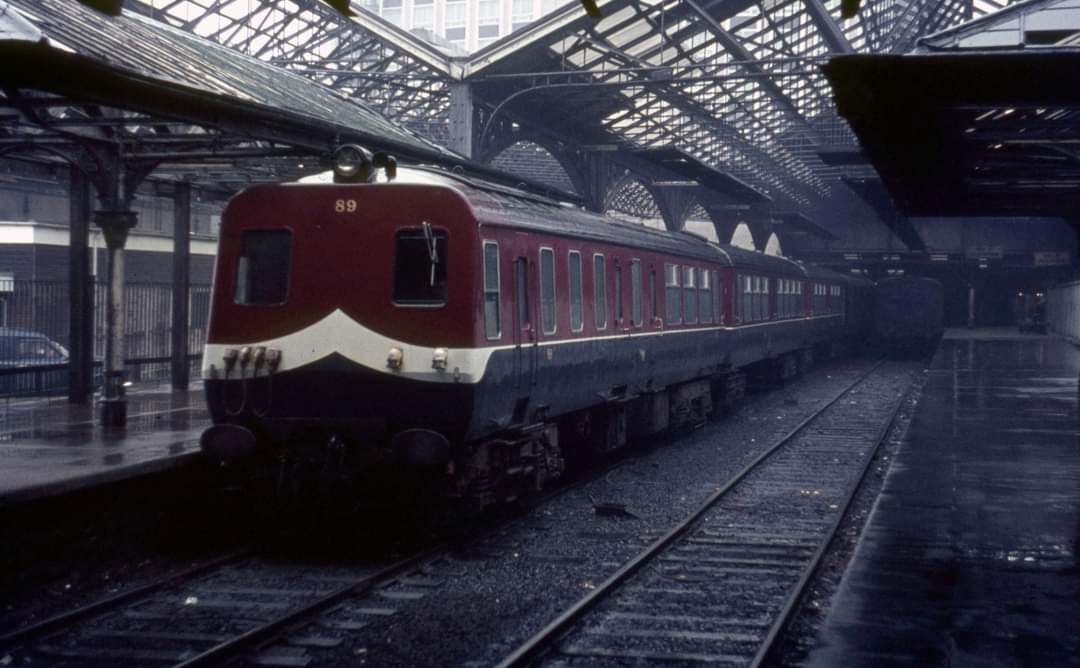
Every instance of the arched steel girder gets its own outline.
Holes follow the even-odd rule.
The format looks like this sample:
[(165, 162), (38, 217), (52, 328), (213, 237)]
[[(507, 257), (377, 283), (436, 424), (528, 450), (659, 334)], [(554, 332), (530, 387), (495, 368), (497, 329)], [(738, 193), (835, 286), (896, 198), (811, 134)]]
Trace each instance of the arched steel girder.
[(610, 183), (604, 198), (602, 211), (610, 215), (619, 214), (641, 221), (662, 219), (666, 228), (671, 229), (666, 219), (660, 201), (660, 194), (648, 183), (638, 175), (625, 170)]
[(511, 128), (499, 134), (477, 158), (482, 164), (490, 164), (506, 150), (519, 143), (531, 143), (543, 148), (559, 165), (572, 185), (576, 193), (583, 194), (588, 190), (586, 171), (587, 167), (580, 158), (580, 152), (569, 149), (562, 143), (540, 133)]
[[(699, 105), (692, 97), (680, 94), (677, 86), (665, 81), (631, 80), (626, 82), (590, 82), (572, 81), (536, 84), (514, 91), (496, 103), (487, 115), (477, 143), (482, 147), (490, 140), (493, 129), (504, 123), (505, 110), (521, 99), (532, 95), (556, 92), (593, 91), (607, 87), (620, 91), (627, 90), (654, 91), (655, 99), (664, 101), (672, 107), (679, 107), (684, 118), (691, 119), (713, 138), (709, 141), (714, 147), (722, 144), (727, 158), (722, 164), (741, 178), (750, 181), (764, 182), (769, 191), (783, 193), (792, 199), (793, 206), (807, 206), (813, 197), (820, 196), (823, 192), (814, 193), (808, 181), (810, 174), (794, 174), (787, 171), (784, 165), (792, 161), (778, 157), (775, 147), (761, 146), (742, 137), (738, 129), (711, 115), (710, 110)], [(665, 128), (662, 119), (648, 118), (642, 121), (654, 125), (671, 145), (684, 146), (685, 137), (678, 134), (676, 127)], [(762, 73), (702, 76), (700, 80), (716, 83), (726, 80), (739, 80), (763, 78)], [(688, 78), (683, 84), (692, 82)]]
[(682, 231), (692, 211), (702, 209), (695, 188), (672, 188), (660, 186), (646, 175), (619, 167), (616, 162), (611, 162), (613, 176), (608, 184), (598, 211), (610, 214), (614, 211), (629, 215), (636, 220), (661, 220), (666, 229), (673, 231)]
[[(660, 170), (646, 163), (618, 153), (572, 150), (562, 143), (540, 134), (512, 128), (512, 124), (503, 124), (508, 130), (496, 133), (480, 157), (481, 162), (489, 164), (510, 147), (525, 141), (542, 147), (557, 161), (576, 191), (584, 197), (588, 208), (598, 212), (611, 210), (613, 198), (627, 183), (637, 182), (652, 201), (652, 205), (636, 201), (627, 205), (623, 212), (640, 219), (661, 218), (667, 229), (682, 230), (690, 210), (698, 203), (696, 197), (684, 188), (661, 188), (651, 184), (661, 178)], [(631, 199), (641, 200), (639, 196)]]

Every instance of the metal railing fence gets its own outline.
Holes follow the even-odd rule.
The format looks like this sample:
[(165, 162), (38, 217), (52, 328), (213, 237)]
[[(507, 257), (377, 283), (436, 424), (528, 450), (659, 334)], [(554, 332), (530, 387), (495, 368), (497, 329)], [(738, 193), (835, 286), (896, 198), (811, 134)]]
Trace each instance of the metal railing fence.
[[(67, 281), (16, 281), (1, 286), (0, 295), (0, 396), (65, 393), (67, 388), (68, 366), (66, 354), (53, 344), (69, 348), (69, 312), (70, 290)], [(133, 382), (168, 381), (171, 371), (171, 335), (173, 291), (170, 283), (141, 282), (126, 284), (125, 363), (126, 378)], [(192, 378), (197, 377), (208, 322), (210, 285), (191, 285), (188, 291), (189, 311), (188, 351)], [(101, 362), (104, 358), (106, 284), (96, 283), (93, 290), (93, 353), (95, 361), (95, 385), (100, 378)]]

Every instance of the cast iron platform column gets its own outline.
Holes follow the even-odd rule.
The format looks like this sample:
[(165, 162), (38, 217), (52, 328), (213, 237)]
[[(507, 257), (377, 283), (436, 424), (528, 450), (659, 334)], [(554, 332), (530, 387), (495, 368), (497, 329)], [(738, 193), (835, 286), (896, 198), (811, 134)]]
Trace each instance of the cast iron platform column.
[(108, 284), (106, 318), (106, 334), (104, 384), (104, 396), (101, 402), (101, 424), (106, 427), (123, 427), (126, 423), (126, 402), (124, 384), (124, 336), (126, 313), (124, 298), (124, 247), (129, 231), (136, 223), (137, 213), (125, 210), (101, 210), (94, 213), (94, 221), (102, 229), (107, 248), (107, 272)]
[(93, 385), (93, 286), (89, 268), (91, 260), (88, 240), (90, 217), (90, 185), (80, 166), (72, 165), (70, 172), (69, 261), (69, 360), (68, 401), (75, 404), (86, 404), (90, 401)]
[(190, 262), (191, 185), (187, 182), (179, 182), (176, 186), (174, 206), (173, 285), (171, 343), (171, 379), (173, 390), (188, 390), (190, 376), (188, 354)]

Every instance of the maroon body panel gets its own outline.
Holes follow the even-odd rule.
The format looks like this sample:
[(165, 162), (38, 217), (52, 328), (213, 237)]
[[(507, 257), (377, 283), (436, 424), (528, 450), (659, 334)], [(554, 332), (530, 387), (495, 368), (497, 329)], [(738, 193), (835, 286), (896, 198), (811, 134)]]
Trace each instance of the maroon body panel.
[[(465, 199), (453, 189), (420, 185), (300, 185), (253, 187), (231, 200), (223, 216), (208, 336), (209, 342), (223, 344), (265, 340), (293, 333), (318, 321), (339, 308), (353, 319), (388, 337), (419, 345), (469, 347), (475, 343), (477, 281), (476, 222)], [(448, 234), (449, 275), (447, 304), (436, 307), (395, 305), (392, 301), (395, 235), (402, 228), (418, 228), (423, 221)], [(239, 305), (233, 299), (241, 237), (245, 230), (287, 229), (293, 232), (286, 303), (278, 305)], [(334, 210), (338, 201), (356, 201), (356, 212)]]
[[(216, 344), (240, 344), (279, 338), (314, 324), (337, 309), (377, 333), (409, 344), (466, 348), (625, 335), (715, 326), (739, 327), (736, 302), (741, 261), (730, 262), (720, 248), (695, 242), (687, 254), (633, 243), (619, 243), (618, 222), (601, 225), (614, 232), (590, 236), (574, 228), (539, 230), (522, 224), (513, 210), (497, 208), (482, 198), (480, 210), (467, 197), (487, 197), (471, 189), (411, 183), (343, 185), (299, 184), (254, 187), (233, 198), (224, 213), (219, 244), (208, 340)], [(396, 233), (405, 229), (418, 230), (424, 221), (448, 235), (448, 297), (445, 306), (397, 305), (392, 300)], [(247, 230), (291, 230), (292, 240), (287, 299), (280, 305), (238, 305), (233, 299), (242, 234)], [(665, 263), (714, 272), (720, 289), (719, 310), (710, 322), (663, 322), (666, 310)], [(495, 241), (499, 247), (499, 336), (489, 339), (485, 333), (482, 265), (483, 241)], [(554, 249), (556, 331), (546, 333), (541, 325), (539, 267), (541, 247)], [(582, 263), (582, 328), (571, 331), (569, 307), (570, 279), (568, 252), (579, 251)], [(529, 326), (516, 333), (514, 262), (518, 257), (527, 259)], [(603, 327), (596, 327), (593, 257), (602, 253), (606, 267), (607, 322)], [(790, 271), (778, 272), (757, 267), (746, 270), (769, 279), (769, 318), (777, 318), (777, 278), (804, 279), (801, 268), (790, 262)], [(641, 322), (633, 322), (632, 261), (641, 263)], [(577, 210), (548, 207), (549, 214), (581, 217), (583, 226), (594, 225), (599, 218)], [(805, 299), (809, 315), (813, 299), (808, 288)], [(621, 292), (615, 293), (616, 274), (621, 272)]]

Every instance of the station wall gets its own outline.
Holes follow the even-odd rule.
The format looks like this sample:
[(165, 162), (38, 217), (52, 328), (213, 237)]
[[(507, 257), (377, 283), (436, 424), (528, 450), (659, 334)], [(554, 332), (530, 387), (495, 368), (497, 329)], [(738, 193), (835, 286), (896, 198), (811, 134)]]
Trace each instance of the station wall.
[(1056, 286), (1048, 291), (1047, 299), (1047, 322), (1050, 330), (1073, 342), (1080, 343), (1080, 280)]

